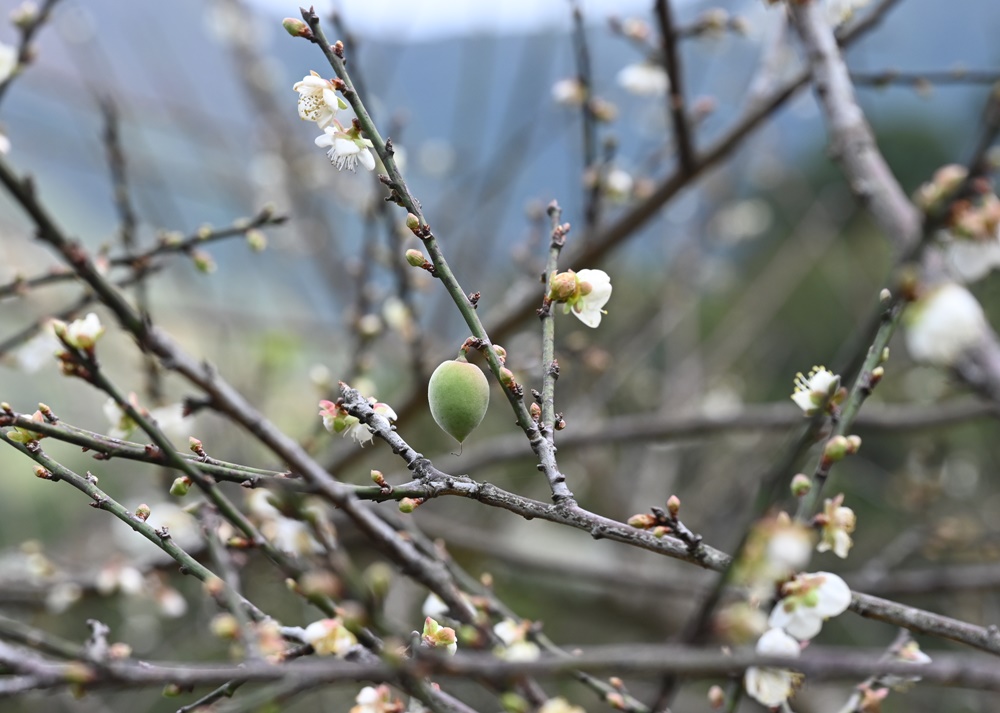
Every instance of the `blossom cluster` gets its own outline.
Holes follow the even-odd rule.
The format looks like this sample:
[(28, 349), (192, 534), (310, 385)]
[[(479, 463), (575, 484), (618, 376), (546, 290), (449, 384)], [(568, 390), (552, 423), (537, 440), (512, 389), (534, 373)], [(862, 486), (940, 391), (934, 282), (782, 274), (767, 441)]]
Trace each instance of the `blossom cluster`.
[[(374, 434), (370, 428), (356, 417), (351, 415), (339, 404), (327, 400), (319, 401), (319, 414), (323, 420), (324, 427), (332, 433), (338, 433), (344, 436), (351, 435), (357, 443), (363, 446), (373, 440)], [(376, 414), (380, 415), (392, 422), (397, 419), (397, 415), (391, 407), (384, 403), (377, 402), (373, 397), (368, 400)]]
[(347, 128), (336, 118), (339, 111), (347, 109), (348, 105), (336, 92), (334, 82), (323, 78), (312, 70), (309, 75), (293, 85), (293, 90), (299, 94), (298, 103), (298, 112), (301, 119), (314, 122), (324, 133), (315, 139), (317, 147), (326, 148), (329, 159), (339, 170), (349, 170), (354, 171), (359, 164), (370, 171), (375, 169), (375, 159), (371, 151), (373, 145), (370, 140), (362, 136), (360, 126), (355, 119)]

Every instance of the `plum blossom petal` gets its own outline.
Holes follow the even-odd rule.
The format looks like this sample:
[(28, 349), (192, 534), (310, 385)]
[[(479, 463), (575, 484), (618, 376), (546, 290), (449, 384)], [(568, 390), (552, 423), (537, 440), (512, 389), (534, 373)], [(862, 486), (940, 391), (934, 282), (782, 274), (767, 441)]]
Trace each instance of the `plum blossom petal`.
[(571, 308), (572, 313), (586, 325), (595, 329), (600, 323), (604, 312), (603, 308), (609, 300), (612, 292), (612, 286), (608, 274), (602, 270), (590, 269), (583, 269), (576, 273), (579, 294)]
[(346, 103), (336, 95), (332, 82), (321, 77), (316, 72), (311, 71), (309, 76), (293, 85), (293, 89), (299, 93), (298, 106), (298, 112), (301, 119), (316, 122), (320, 129), (325, 129), (332, 124), (338, 111), (347, 108)]
[(914, 360), (940, 366), (950, 366), (967, 350), (978, 343), (986, 332), (988, 324), (981, 306), (974, 296), (965, 288), (955, 283), (947, 283), (937, 287), (910, 305), (906, 316), (907, 329), (905, 333), (907, 348)]
[(663, 67), (659, 65), (647, 62), (628, 65), (618, 72), (616, 79), (617, 83), (628, 92), (640, 96), (649, 97), (662, 96), (666, 94), (669, 88), (669, 79)]
[(828, 398), (832, 399), (840, 386), (840, 377), (822, 366), (814, 366), (810, 371), (808, 377), (804, 376), (801, 372), (797, 374), (794, 383), (794, 391), (791, 397), (794, 403), (807, 415), (813, 415), (821, 404)]
[(851, 591), (842, 578), (827, 571), (805, 574), (801, 574), (783, 586), (783, 592), (788, 595), (776, 604), (767, 621), (772, 628), (782, 629), (790, 635), (801, 641), (806, 641), (815, 637), (820, 631), (825, 620), (843, 613), (851, 603)]
[[(785, 702), (792, 694), (802, 676), (787, 670), (763, 667), (749, 667), (744, 675), (744, 686), (748, 694), (764, 706), (775, 707)], [(773, 628), (763, 634), (757, 642), (756, 650), (758, 654), (798, 658), (800, 651), (800, 644), (781, 629)]]

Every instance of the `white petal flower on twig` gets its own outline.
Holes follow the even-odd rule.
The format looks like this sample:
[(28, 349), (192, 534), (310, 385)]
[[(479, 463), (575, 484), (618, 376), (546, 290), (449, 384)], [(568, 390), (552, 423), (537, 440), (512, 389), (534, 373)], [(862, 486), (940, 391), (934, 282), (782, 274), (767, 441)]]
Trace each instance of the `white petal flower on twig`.
[(840, 494), (832, 499), (826, 499), (823, 513), (817, 516), (816, 521), (821, 527), (821, 539), (816, 548), (818, 552), (833, 551), (839, 558), (846, 558), (853, 544), (850, 534), (854, 531), (856, 524), (856, 517), (853, 510), (843, 505), (844, 495)]
[[(744, 677), (744, 686), (748, 694), (764, 706), (775, 708), (784, 703), (792, 694), (796, 686), (801, 679), (801, 675), (784, 669), (761, 667), (748, 667)], [(780, 629), (774, 628), (764, 633), (758, 641), (756, 647), (757, 654), (797, 658), (800, 653), (800, 646), (798, 642)]]
[(618, 72), (616, 79), (618, 84), (627, 91), (635, 95), (651, 97), (665, 95), (669, 88), (669, 79), (664, 69), (659, 65), (647, 62), (628, 65)]
[(371, 172), (375, 167), (375, 160), (370, 150), (373, 145), (370, 140), (360, 137), (355, 130), (345, 131), (335, 119), (333, 125), (324, 128), (324, 134), (315, 139), (316, 146), (328, 149), (327, 154), (331, 162), (340, 170), (347, 170), (354, 171), (359, 164)]
[(806, 415), (813, 415), (823, 402), (828, 399), (832, 403), (840, 384), (840, 377), (822, 366), (814, 366), (807, 377), (800, 372), (796, 376), (794, 383), (794, 391), (791, 397), (795, 404), (801, 408)]
[(968, 349), (976, 345), (986, 332), (988, 324), (982, 308), (977, 300), (966, 288), (954, 283), (946, 283), (935, 288), (909, 306), (907, 314), (905, 337), (908, 351), (914, 360), (940, 366), (950, 366)]
[(327, 655), (342, 656), (353, 646), (357, 644), (356, 638), (344, 625), (338, 618), (320, 620), (312, 623), (306, 627), (303, 636), (303, 640), (312, 646), (316, 654), (322, 656)]
[(16, 70), (18, 66), (18, 52), (16, 48), (12, 46), (0, 43), (0, 82), (7, 80)]
[(612, 286), (608, 274), (602, 270), (590, 269), (584, 269), (577, 272), (578, 294), (571, 304), (567, 302), (567, 305), (575, 316), (587, 326), (595, 328), (600, 324), (604, 312), (603, 308), (609, 300), (612, 293)]
[(825, 620), (843, 613), (851, 603), (851, 591), (842, 578), (829, 572), (817, 572), (798, 575), (782, 587), (782, 592), (787, 595), (776, 604), (769, 617), (768, 624), (774, 628), (779, 628), (800, 641), (806, 641), (816, 636), (820, 631)]
[(316, 122), (320, 129), (325, 129), (332, 124), (338, 111), (347, 108), (347, 104), (336, 94), (332, 82), (311, 71), (309, 76), (293, 85), (293, 89), (299, 93), (298, 106), (298, 112), (301, 119)]

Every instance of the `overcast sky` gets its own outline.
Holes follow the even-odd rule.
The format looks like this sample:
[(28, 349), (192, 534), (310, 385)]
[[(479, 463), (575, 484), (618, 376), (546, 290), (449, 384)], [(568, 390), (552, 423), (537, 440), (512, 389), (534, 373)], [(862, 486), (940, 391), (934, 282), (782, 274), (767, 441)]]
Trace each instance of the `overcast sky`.
[[(400, 39), (424, 40), (447, 36), (481, 33), (502, 34), (557, 26), (568, 27), (570, 23), (569, 0), (315, 0), (314, 5), (320, 13), (338, 7), (353, 30), (366, 36), (387, 39), (394, 35)], [(653, 0), (582, 0), (581, 4), (587, 17), (602, 19), (612, 15), (649, 14)], [(297, 17), (296, 7), (309, 4), (295, 0), (251, 0), (256, 4), (276, 14)]]

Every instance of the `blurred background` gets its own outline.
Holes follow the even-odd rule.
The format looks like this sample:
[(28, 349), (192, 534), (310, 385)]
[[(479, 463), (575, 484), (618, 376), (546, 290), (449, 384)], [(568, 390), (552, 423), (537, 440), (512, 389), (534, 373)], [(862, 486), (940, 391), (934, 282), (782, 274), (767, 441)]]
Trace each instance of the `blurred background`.
[[(435, 364), (454, 355), (469, 332), (443, 290), (429, 275), (404, 264), (404, 250), (419, 247), (371, 174), (337, 172), (314, 144), (316, 125), (298, 120), (293, 84), (313, 70), (332, 77), (316, 47), (286, 35), (279, 21), (299, 11), (278, 1), (188, 0), (160, 3), (63, 0), (37, 41), (38, 58), (4, 98), (0, 120), (14, 166), (30, 174), (60, 223), (92, 251), (120, 255), (119, 223), (105, 151), (103, 102), (116, 107), (141, 251), (170, 232), (226, 227), (271, 205), (289, 221), (266, 229), (266, 250), (238, 236), (206, 245), (198, 261), (177, 255), (147, 281), (151, 316), (189, 351), (210, 361), (282, 429), (302, 441), (344, 482), (365, 484), (373, 467), (397, 483), (407, 475), (380, 443), (364, 448), (321, 430), (315, 405), (343, 380), (397, 409), (399, 433), (439, 467), (546, 501), (549, 492), (500, 392), (461, 455), (429, 418), (422, 390)], [(557, 437), (561, 467), (583, 506), (620, 520), (679, 495), (685, 523), (719, 549), (733, 549), (746, 502), (801, 428), (801, 415), (789, 401), (794, 374), (817, 364), (844, 368), (886, 277), (893, 256), (828, 159), (823, 122), (811, 93), (803, 90), (730, 155), (594, 262), (561, 267), (605, 269), (615, 285), (607, 316), (596, 331), (559, 314), (555, 349), (562, 369), (555, 402), (569, 425)], [(626, 20), (644, 20), (657, 40), (649, 2), (582, 4), (593, 93), (606, 102), (606, 120), (585, 128), (581, 109), (552, 88), (578, 73), (571, 4), (360, 3), (340, 2), (326, 35), (346, 41), (349, 64), (376, 122), (403, 155), (403, 171), (466, 292), (480, 291), (479, 312), (521, 383), (540, 389), (540, 332), (534, 312), (548, 241), (547, 202), (559, 200), (574, 249), (625, 217), (675, 170), (666, 98), (623, 81), (620, 71), (647, 58)], [(943, 371), (910, 363), (894, 341), (888, 375), (864, 410), (862, 453), (839, 466), (830, 493), (844, 492), (859, 518), (855, 547), (846, 563), (818, 554), (816, 568), (837, 571), (859, 588), (979, 624), (1000, 618), (1000, 498), (995, 420)], [(19, 618), (79, 641), (87, 616), (101, 618), (142, 657), (189, 660), (225, 656), (226, 644), (206, 638), (203, 627), (215, 612), (194, 583), (154, 566), (157, 552), (69, 489), (31, 478), (29, 461), (7, 448), (0, 451), (0, 603)], [(475, 575), (490, 571), (499, 597), (559, 642), (664, 641), (677, 632), (712, 575), (677, 562), (465, 501), (439, 499), (419, 508), (413, 520)], [(911, 192), (943, 164), (967, 160), (990, 83), (1000, 77), (1000, 6), (975, 0), (905, 0), (847, 53), (863, 106), (902, 185)], [(738, 119), (757, 85), (762, 49), (778, 30), (780, 11), (760, 2), (676, 3), (681, 26), (713, 25), (682, 41), (681, 50), (699, 149), (709, 146)], [(0, 399), (29, 414), (41, 400), (69, 423), (104, 433), (111, 428), (96, 390), (61, 376), (43, 341), (22, 339), (25, 329), (77, 302), (82, 288), (69, 281), (0, 300)], [(50, 450), (76, 471), (94, 470), (103, 487), (128, 506), (148, 501), (156, 517), (181, 519), (157, 470), (134, 463), (94, 461), (63, 443)], [(190, 393), (181, 379), (149, 369), (128, 337), (111, 327), (99, 352), (120, 385), (149, 408), (174, 405)], [(59, 262), (33, 239), (20, 208), (0, 195), (0, 283), (45, 272)], [(281, 469), (259, 445), (219, 417), (201, 413), (176, 431), (179, 447), (196, 434), (215, 458)], [(168, 711), (180, 704), (151, 692), (23, 700), (6, 709)], [(305, 624), (316, 616), (285, 596), (280, 575), (250, 557), (245, 593), (288, 623)], [(884, 711), (995, 711), (995, 699), (973, 692), (923, 687), (917, 695), (889, 697)], [(885, 647), (895, 634), (890, 627), (846, 614), (825, 628), (823, 642)], [(149, 564), (142, 595), (98, 595), (95, 576), (126, 561)], [(423, 592), (398, 577), (386, 609), (403, 633), (419, 626)], [(838, 710), (851, 687), (810, 685), (795, 701), (799, 712)], [(287, 710), (346, 710), (356, 690), (346, 687), (303, 698)], [(972, 288), (998, 326), (998, 282), (990, 276)], [(793, 37), (773, 62), (778, 82), (801, 66)], [(707, 710), (703, 684), (690, 684), (674, 710)], [(340, 536), (364, 566), (379, 561), (346, 526)], [(924, 73), (977, 70), (960, 81), (927, 82)], [(915, 74), (913, 81), (876, 82), (887, 69)], [(596, 708), (586, 691), (569, 686), (566, 695)], [(952, 421), (921, 426), (929, 417), (953, 412)], [(17, 33), (5, 24), (0, 42), (14, 43)], [(583, 136), (594, 138), (588, 171)], [(929, 654), (949, 644), (927, 640)]]

